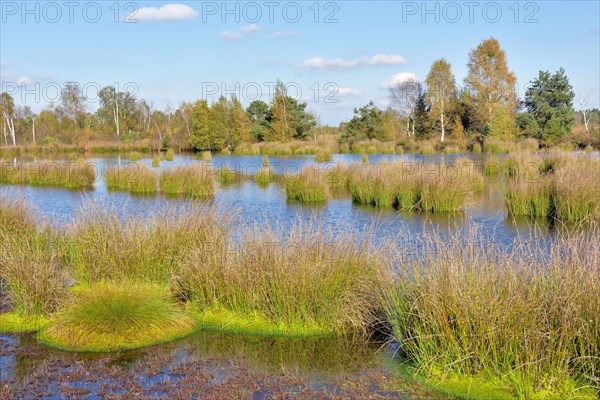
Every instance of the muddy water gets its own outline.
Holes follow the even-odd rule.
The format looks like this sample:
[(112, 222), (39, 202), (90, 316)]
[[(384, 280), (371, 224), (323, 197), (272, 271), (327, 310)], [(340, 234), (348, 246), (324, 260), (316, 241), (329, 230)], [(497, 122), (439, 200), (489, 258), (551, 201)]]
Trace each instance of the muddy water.
[(124, 399), (153, 398), (186, 399), (263, 399), (282, 398), (316, 399), (354, 398), (439, 399), (444, 398), (413, 382), (400, 379), (393, 373), (392, 366), (395, 362), (393, 348), (380, 343), (359, 341), (347, 338), (290, 339), (257, 337), (201, 332), (181, 340), (141, 350), (109, 354), (80, 354), (57, 351), (38, 345), (32, 335), (0, 335), (0, 398), (36, 399), (41, 398)]

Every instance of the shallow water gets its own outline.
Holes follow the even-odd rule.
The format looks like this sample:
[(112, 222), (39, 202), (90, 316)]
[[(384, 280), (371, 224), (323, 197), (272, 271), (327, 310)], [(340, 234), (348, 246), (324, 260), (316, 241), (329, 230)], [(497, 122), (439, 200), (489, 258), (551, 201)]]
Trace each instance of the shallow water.
[(185, 339), (141, 350), (109, 354), (88, 354), (61, 352), (38, 345), (32, 335), (0, 335), (0, 388), (0, 397), (25, 399), (74, 397), (87, 399), (116, 398), (268, 399), (275, 398), (318, 399), (323, 398), (394, 398), (398, 399), (443, 398), (412, 382), (399, 379), (386, 366), (391, 364), (394, 353), (392, 347), (340, 337), (304, 339), (253, 337), (205, 332), (199, 332)]

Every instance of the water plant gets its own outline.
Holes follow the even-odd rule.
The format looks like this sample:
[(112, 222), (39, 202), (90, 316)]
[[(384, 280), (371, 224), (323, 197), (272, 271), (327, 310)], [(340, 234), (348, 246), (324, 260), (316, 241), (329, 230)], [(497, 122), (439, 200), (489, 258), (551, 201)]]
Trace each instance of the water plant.
[(170, 148), (168, 148), (166, 154), (165, 160), (168, 161), (173, 161), (175, 157), (175, 153), (174, 149)]
[(301, 202), (314, 203), (324, 202), (328, 199), (329, 195), (325, 174), (319, 169), (315, 167), (305, 167), (298, 174), (287, 177), (285, 185), (287, 197), (289, 200), (293, 200)]
[[(575, 395), (592, 398), (599, 382), (597, 378), (600, 365), (600, 321), (597, 310), (600, 306), (600, 292), (596, 289), (600, 278), (600, 252), (596, 245), (600, 235), (596, 226), (590, 231), (562, 232), (546, 247), (530, 237), (518, 237), (510, 245), (492, 240), (479, 230), (459, 229), (449, 233), (428, 232), (418, 240), (419, 254), (394, 246), (396, 263), (401, 263), (386, 299), (387, 314), (403, 354), (414, 363), (417, 372), (439, 385), (463, 381), (484, 382), (502, 392), (505, 398), (565, 398)], [(469, 386), (463, 385), (464, 395), (469, 395)]]
[(54, 162), (46, 161), (30, 163), (22, 163), (16, 164), (0, 163), (0, 184), (27, 184), (35, 186), (50, 186), (63, 187), (69, 189), (91, 189), (96, 179), (96, 172), (93, 165), (81, 160), (76, 162)]
[(203, 151), (201, 154), (201, 160), (204, 161), (211, 161), (212, 159), (212, 155), (210, 151)]
[(160, 167), (160, 163), (161, 159), (159, 155), (155, 156), (154, 156), (152, 160), (152, 167), (156, 168)]
[(264, 155), (262, 161), (263, 168), (264, 167), (269, 167), (270, 163), (270, 161), (268, 155)]
[(331, 152), (327, 151), (319, 151), (315, 156), (315, 162), (329, 162), (333, 160), (333, 156), (332, 156)]
[(142, 154), (138, 152), (134, 151), (133, 151), (128, 154), (128, 159), (132, 161), (137, 161), (141, 160), (142, 156)]
[(49, 325), (42, 330), (38, 337), (41, 342), (53, 347), (74, 351), (112, 351), (136, 348), (171, 340), (185, 336), (194, 331), (195, 321), (185, 313), (184, 309), (171, 298), (166, 290), (157, 286), (135, 282), (129, 282), (118, 285), (110, 283), (99, 283), (89, 287), (78, 289), (71, 303), (51, 318)]
[(113, 167), (106, 170), (106, 181), (108, 190), (117, 191), (124, 191), (136, 194), (153, 194), (157, 192), (157, 174), (144, 165), (142, 164), (132, 164), (125, 167)]
[(161, 193), (168, 195), (175, 196), (181, 195), (193, 198), (204, 199), (212, 197), (215, 191), (215, 173), (212, 167), (202, 164), (196, 164), (188, 166), (181, 166), (174, 169), (164, 171), (161, 175), (159, 184)]
[(227, 184), (232, 183), (237, 181), (237, 178), (236, 171), (232, 170), (226, 165), (225, 166), (221, 168), (218, 172), (218, 176), (221, 183), (223, 184)]
[(286, 232), (263, 226), (257, 226), (242, 233), (238, 251), (229, 251), (212, 257), (218, 262), (207, 262), (206, 249), (202, 248), (191, 254), (178, 281), (178, 290), (197, 312), (196, 317), (205, 328), (228, 331), (238, 331), (268, 334), (302, 335), (325, 334), (359, 330), (365, 333), (378, 324), (381, 309), (379, 302), (386, 273), (385, 267), (373, 254), (367, 241), (335, 235), (315, 222), (296, 224)]
[(259, 170), (255, 176), (255, 181), (260, 185), (264, 185), (262, 186), (268, 185), (273, 181), (274, 177), (274, 173), (272, 168), (267, 167), (263, 167), (263, 168)]

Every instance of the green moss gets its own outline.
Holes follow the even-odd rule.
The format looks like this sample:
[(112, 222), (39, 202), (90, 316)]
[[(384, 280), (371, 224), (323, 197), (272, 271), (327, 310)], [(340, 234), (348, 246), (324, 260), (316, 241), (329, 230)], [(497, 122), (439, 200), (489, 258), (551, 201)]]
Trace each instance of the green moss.
[(100, 352), (139, 348), (180, 338), (190, 334), (197, 329), (194, 320), (185, 313), (184, 309), (171, 299), (165, 290), (157, 286), (133, 283), (122, 285), (104, 283), (77, 290), (71, 304), (51, 318), (50, 322), (38, 335), (39, 341), (51, 347), (72, 351), (83, 351)]
[(265, 317), (258, 314), (246, 315), (222, 309), (219, 310), (191, 311), (192, 315), (199, 325), (201, 330), (250, 335), (263, 336), (309, 337), (312, 336), (328, 336), (336, 334), (329, 329), (324, 328), (314, 324), (302, 325), (289, 325), (282, 322), (273, 322)]
[(48, 320), (43, 316), (34, 315), (32, 316), (25, 316), (12, 311), (8, 313), (0, 314), (0, 333), (14, 333), (38, 331), (44, 328), (48, 324)]

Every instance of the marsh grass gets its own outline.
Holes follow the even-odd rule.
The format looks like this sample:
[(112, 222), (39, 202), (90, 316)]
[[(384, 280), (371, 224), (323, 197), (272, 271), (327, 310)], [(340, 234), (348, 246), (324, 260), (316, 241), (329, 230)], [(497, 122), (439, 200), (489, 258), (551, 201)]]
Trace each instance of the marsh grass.
[(161, 159), (160, 155), (157, 155), (153, 157), (152, 162), (152, 167), (156, 168), (160, 167), (160, 163)]
[(221, 168), (218, 172), (219, 181), (223, 184), (228, 184), (233, 183), (238, 181), (237, 171), (232, 170), (227, 166), (225, 164), (225, 166)]
[(339, 189), (346, 188), (348, 184), (349, 174), (349, 169), (343, 163), (337, 163), (334, 165), (325, 166), (324, 171), (327, 183), (329, 188), (334, 191)]
[(68, 276), (64, 268), (60, 242), (60, 238), (47, 226), (33, 228), (18, 232), (0, 229), (0, 291), (8, 296), (9, 302), (16, 315), (30, 317), (47, 316), (58, 309), (67, 295)]
[(263, 167), (263, 168), (259, 170), (255, 176), (255, 180), (258, 185), (266, 186), (273, 182), (274, 178), (274, 173), (272, 168), (267, 167)]
[(238, 246), (224, 254), (214, 256), (219, 262), (206, 262), (206, 249), (201, 248), (191, 254), (178, 282), (180, 291), (194, 306), (198, 313), (197, 318), (205, 325), (223, 330), (237, 330), (268, 334), (300, 335), (338, 333), (357, 329), (365, 333), (379, 322), (381, 308), (378, 303), (386, 273), (385, 267), (373, 255), (367, 241), (362, 241), (355, 237), (343, 239), (316, 223), (297, 223), (284, 234), (269, 227), (257, 226), (244, 231)]
[(364, 166), (354, 165), (349, 168), (348, 188), (355, 203), (377, 207), (395, 207), (406, 210), (416, 210), (424, 212), (441, 212), (446, 213), (456, 211), (463, 207), (468, 197), (480, 191), (483, 186), (483, 178), (480, 172), (473, 163), (465, 159), (458, 159), (455, 164), (447, 165), (428, 165), (420, 163), (386, 162)]
[(212, 155), (210, 151), (205, 151), (201, 152), (201, 160), (204, 161), (211, 161), (212, 159)]
[(153, 285), (131, 282), (120, 285), (101, 283), (77, 291), (72, 302), (50, 320), (50, 324), (39, 334), (39, 339), (47, 345), (65, 350), (76, 351), (115, 351), (142, 347), (183, 337), (193, 332), (195, 325), (194, 320), (185, 313), (182, 307), (171, 298), (167, 290)]
[(268, 155), (264, 155), (263, 157), (262, 164), (263, 167), (269, 167), (270, 163), (270, 161)]
[(292, 200), (307, 203), (319, 203), (326, 202), (329, 197), (329, 192), (325, 173), (317, 167), (305, 167), (298, 174), (287, 177), (285, 184), (286, 192), (288, 200)]
[(428, 232), (419, 239), (419, 253), (396, 247), (395, 264), (401, 265), (386, 300), (387, 313), (403, 354), (414, 362), (419, 373), (441, 384), (478, 378), (506, 391), (510, 398), (565, 398), (577, 395), (590, 399), (599, 388), (600, 320), (598, 312), (600, 308), (600, 253), (597, 244), (600, 239), (598, 227), (589, 231), (563, 232), (545, 248), (534, 237), (517, 237), (510, 246), (492, 241), (481, 232), (470, 229), (446, 234)]
[(136, 194), (153, 194), (157, 192), (157, 174), (142, 164), (132, 164), (125, 167), (113, 167), (106, 170), (106, 175), (107, 189), (113, 191), (124, 191)]
[(46, 161), (30, 163), (20, 163), (16, 165), (5, 163), (0, 163), (0, 184), (28, 184), (34, 186), (50, 186), (61, 187), (74, 190), (81, 189), (91, 189), (96, 179), (96, 172), (93, 165), (82, 160), (75, 162), (54, 162)]
[(112, 207), (96, 203), (86, 203), (79, 210), (72, 223), (67, 229), (68, 259), (69, 268), (77, 281), (83, 284), (91, 284), (103, 281), (118, 282), (125, 280), (138, 280), (163, 284), (176, 274), (183, 258), (191, 249), (207, 243), (211, 246), (222, 246), (227, 239), (229, 217), (210, 207), (199, 204), (190, 205), (180, 209), (171, 208), (165, 211), (159, 211), (148, 217), (133, 215), (123, 220), (119, 219), (117, 211)]
[(552, 153), (545, 158), (523, 155), (509, 160), (508, 167), (509, 180), (505, 194), (505, 202), (509, 215), (533, 217), (551, 217), (564, 222), (580, 222), (600, 219), (600, 189), (598, 183), (600, 179), (600, 160), (588, 157), (577, 157), (562, 153)]
[(174, 161), (175, 156), (175, 152), (174, 149), (170, 148), (168, 148), (166, 154), (165, 160), (168, 161)]
[(206, 199), (212, 197), (215, 192), (215, 172), (212, 167), (204, 164), (196, 164), (188, 166), (181, 166), (174, 169), (163, 171), (160, 177), (160, 189), (162, 194), (173, 196), (184, 196), (199, 199)]
[(142, 156), (142, 154), (134, 151), (135, 152), (130, 152), (127, 157), (129, 160), (133, 161), (137, 161), (141, 160)]
[(36, 223), (33, 217), (33, 210), (23, 197), (16, 194), (6, 193), (0, 193), (0, 235), (5, 235), (13, 237), (20, 237), (29, 234), (37, 229)]
[(321, 151), (316, 154), (315, 158), (315, 162), (331, 162), (333, 159), (331, 152), (324, 150), (326, 151)]

